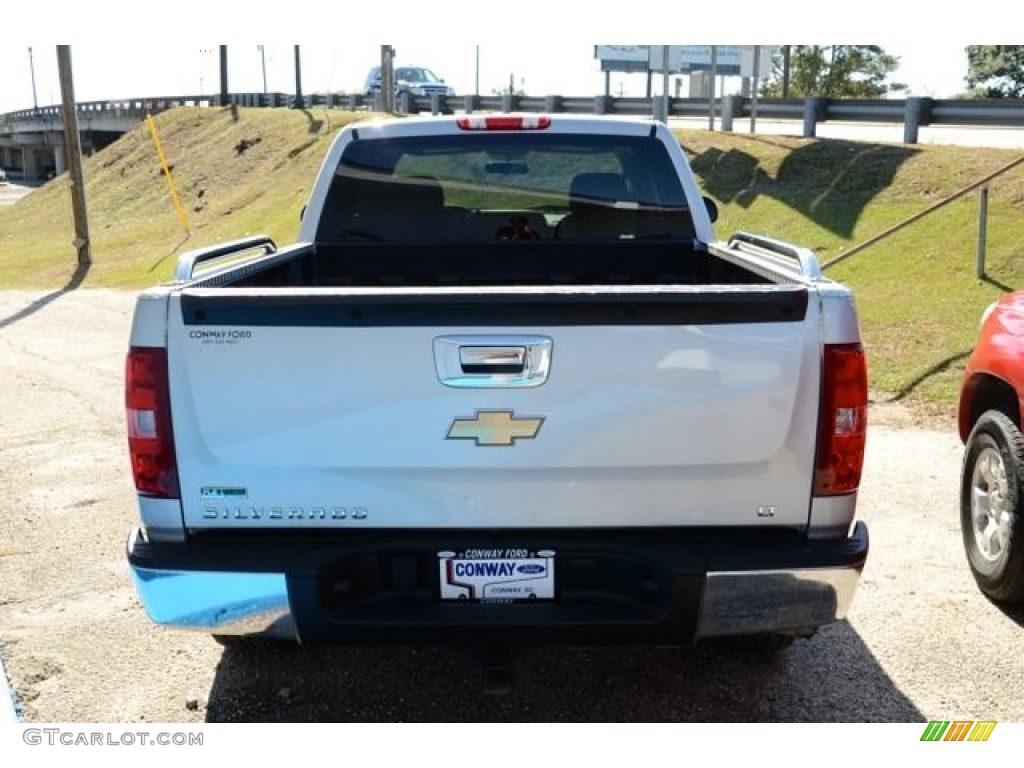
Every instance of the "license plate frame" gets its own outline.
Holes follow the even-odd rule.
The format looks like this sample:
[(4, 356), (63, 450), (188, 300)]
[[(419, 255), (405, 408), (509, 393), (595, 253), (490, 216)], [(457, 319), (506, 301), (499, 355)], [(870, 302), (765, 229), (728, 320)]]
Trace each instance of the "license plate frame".
[(550, 602), (556, 598), (556, 553), (549, 549), (532, 550), (521, 548), (460, 549), (437, 552), (439, 568), (438, 573), (439, 595), (441, 602), (478, 602), (499, 603), (522, 602)]

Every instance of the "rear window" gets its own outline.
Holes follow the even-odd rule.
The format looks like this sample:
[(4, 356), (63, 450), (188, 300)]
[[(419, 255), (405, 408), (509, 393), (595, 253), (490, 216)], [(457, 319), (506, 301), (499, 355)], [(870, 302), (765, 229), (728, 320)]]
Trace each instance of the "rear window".
[(655, 138), (524, 132), (358, 140), (348, 145), (336, 171), (316, 238), (321, 242), (448, 240), (499, 240), (693, 238), (693, 227), (682, 188), (665, 147)]

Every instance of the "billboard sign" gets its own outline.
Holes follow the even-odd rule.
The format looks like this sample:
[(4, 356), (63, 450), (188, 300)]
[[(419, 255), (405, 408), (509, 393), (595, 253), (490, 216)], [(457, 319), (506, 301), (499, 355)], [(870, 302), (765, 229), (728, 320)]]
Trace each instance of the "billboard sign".
[(602, 71), (630, 72), (648, 72), (649, 46), (643, 45), (597, 45), (595, 49), (595, 58), (599, 58)]
[[(675, 67), (673, 71), (685, 73), (700, 71), (709, 71), (711, 67), (711, 46), (672, 46), (674, 55), (670, 54), (671, 60)], [(716, 70), (718, 75), (739, 75), (740, 71), (742, 51), (742, 46), (715, 46), (716, 58)]]
[[(595, 45), (595, 58), (600, 59), (602, 71), (638, 72), (651, 72), (688, 73), (711, 70), (711, 46), (655, 45)], [(741, 76), (749, 77), (753, 75), (753, 46), (732, 46), (720, 45), (715, 47), (717, 75), (726, 76)], [(761, 46), (758, 76), (763, 78), (770, 74), (771, 59), (776, 46)]]

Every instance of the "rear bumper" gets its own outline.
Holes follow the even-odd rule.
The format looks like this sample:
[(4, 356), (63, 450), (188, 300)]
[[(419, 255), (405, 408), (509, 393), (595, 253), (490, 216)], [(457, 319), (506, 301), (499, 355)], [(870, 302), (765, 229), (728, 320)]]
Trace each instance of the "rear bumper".
[[(221, 634), (241, 634), (340, 644), (422, 643), (523, 645), (537, 643), (690, 645), (699, 638), (771, 632), (805, 632), (846, 616), (868, 552), (867, 527), (858, 522), (850, 538), (826, 541), (789, 538), (717, 538), (685, 532), (615, 531), (577, 533), (507, 532), (496, 542), (496, 534), (388, 533), (330, 541), (297, 538), (283, 541), (221, 540), (179, 544), (149, 543), (135, 530), (128, 541), (128, 558), (138, 592), (153, 622)], [(535, 538), (559, 553), (555, 601), (507, 604), (442, 602), (438, 599), (436, 552), (466, 546), (532, 545)]]

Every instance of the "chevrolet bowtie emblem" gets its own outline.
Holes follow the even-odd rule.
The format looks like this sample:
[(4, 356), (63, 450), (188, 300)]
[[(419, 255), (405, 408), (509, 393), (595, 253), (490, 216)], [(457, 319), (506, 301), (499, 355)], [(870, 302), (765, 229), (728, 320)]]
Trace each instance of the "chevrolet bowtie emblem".
[(536, 436), (544, 420), (543, 418), (515, 418), (512, 411), (478, 411), (475, 417), (470, 419), (455, 419), (448, 432), (447, 439), (474, 439), (478, 446), (512, 446), (517, 438), (531, 439)]

